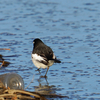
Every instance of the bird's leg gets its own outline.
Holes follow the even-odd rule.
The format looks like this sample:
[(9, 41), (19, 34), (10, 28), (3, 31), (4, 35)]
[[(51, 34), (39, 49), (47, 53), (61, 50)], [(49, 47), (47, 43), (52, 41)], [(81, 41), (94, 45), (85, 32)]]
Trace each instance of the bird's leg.
[(35, 71), (40, 71), (40, 68), (39, 68)]
[(49, 68), (48, 66), (45, 76), (44, 74), (45, 79), (47, 76), (46, 76), (49, 69)]
[(49, 69), (49, 67), (48, 67), (45, 75), (40, 77), (43, 78), (47, 78), (47, 76), (46, 76)]
[(40, 73), (40, 69), (39, 68), (34, 71), (39, 71)]

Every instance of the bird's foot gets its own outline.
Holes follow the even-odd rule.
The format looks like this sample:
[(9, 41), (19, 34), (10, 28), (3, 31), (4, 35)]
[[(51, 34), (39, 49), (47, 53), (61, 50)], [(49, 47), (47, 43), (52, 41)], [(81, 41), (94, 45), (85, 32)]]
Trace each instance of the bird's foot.
[(47, 76), (45, 75), (43, 76), (39, 76), (42, 78), (47, 78)]

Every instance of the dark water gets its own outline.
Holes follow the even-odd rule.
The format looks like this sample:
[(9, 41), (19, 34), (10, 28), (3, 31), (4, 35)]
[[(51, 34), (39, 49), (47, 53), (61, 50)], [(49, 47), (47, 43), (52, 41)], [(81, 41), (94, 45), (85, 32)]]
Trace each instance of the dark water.
[[(69, 100), (96, 100), (100, 99), (100, 42), (100, 0), (68, 0), (56, 0), (58, 1), (50, 0), (8, 0), (0, 0), (0, 40), (1, 40), (0, 44), (0, 48), (10, 48), (10, 51), (0, 51), (3, 56), (12, 56), (10, 57), (3, 57), (8, 61), (12, 63), (6, 68), (1, 68), (0, 73), (3, 74), (9, 72), (13, 72), (17, 73), (23, 77), (25, 84), (26, 88), (34, 76), (34, 79), (30, 86), (26, 90), (37, 91), (41, 89), (41, 91), (39, 92), (60, 94), (65, 96), (69, 96)], [(55, 64), (51, 66), (48, 72), (48, 76), (47, 80), (39, 78), (40, 74), (35, 70), (37, 69), (33, 64), (31, 60), (31, 52), (33, 47), (32, 43), (33, 39), (37, 38), (37, 37), (43, 40), (46, 44), (52, 48), (56, 56), (63, 62), (60, 64)], [(45, 70), (41, 69), (41, 75), (45, 74)], [(63, 98), (62, 100), (67, 99)]]

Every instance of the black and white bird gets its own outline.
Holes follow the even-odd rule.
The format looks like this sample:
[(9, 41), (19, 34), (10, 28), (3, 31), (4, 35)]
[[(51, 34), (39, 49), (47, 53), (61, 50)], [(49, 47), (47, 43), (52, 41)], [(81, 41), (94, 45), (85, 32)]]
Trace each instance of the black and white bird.
[(34, 64), (38, 69), (42, 68), (46, 69), (44, 68), (47, 68), (46, 74), (43, 76), (46, 77), (49, 67), (53, 65), (55, 63), (61, 63), (61, 61), (57, 59), (56, 58), (56, 57), (53, 52), (51, 48), (43, 43), (39, 38), (36, 38), (33, 42), (33, 47), (32, 56), (32, 60)]

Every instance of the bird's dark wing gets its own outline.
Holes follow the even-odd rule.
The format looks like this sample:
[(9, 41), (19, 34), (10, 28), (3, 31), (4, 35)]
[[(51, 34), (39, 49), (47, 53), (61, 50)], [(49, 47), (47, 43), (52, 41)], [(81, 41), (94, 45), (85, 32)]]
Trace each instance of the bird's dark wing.
[(32, 53), (35, 54), (36, 53), (42, 57), (46, 60), (49, 61), (47, 60), (52, 60), (53, 58), (53, 52), (51, 48), (45, 45), (41, 46), (43, 45), (39, 46), (37, 46), (33, 51)]
[(48, 64), (48, 60), (54, 60), (55, 63), (61, 63), (61, 61), (57, 59), (56, 58), (51, 48), (47, 46), (44, 44), (42, 45), (40, 45), (35, 48), (32, 53), (36, 53), (42, 57), (43, 57), (43, 58)]

